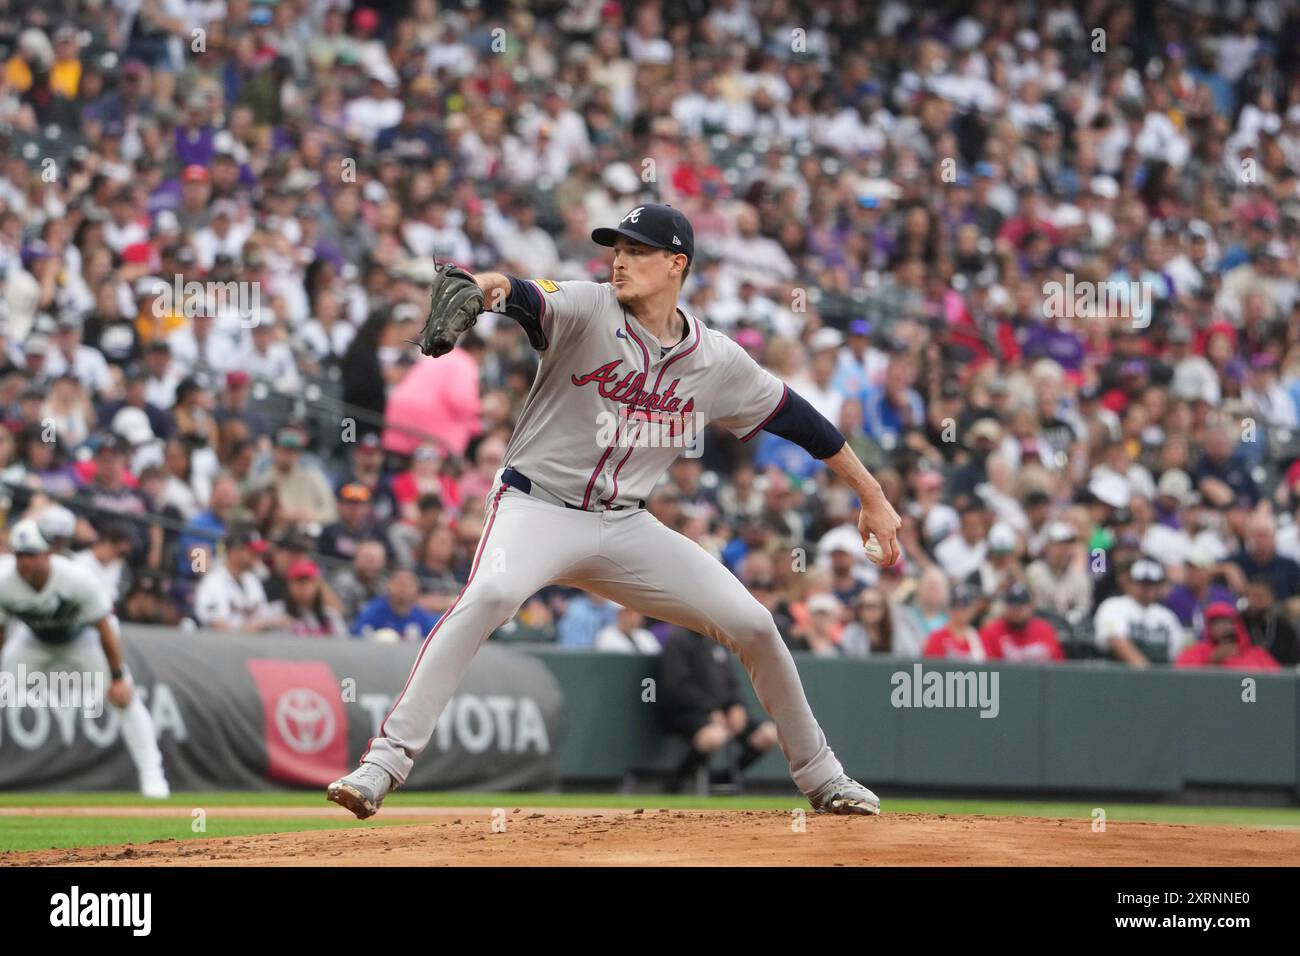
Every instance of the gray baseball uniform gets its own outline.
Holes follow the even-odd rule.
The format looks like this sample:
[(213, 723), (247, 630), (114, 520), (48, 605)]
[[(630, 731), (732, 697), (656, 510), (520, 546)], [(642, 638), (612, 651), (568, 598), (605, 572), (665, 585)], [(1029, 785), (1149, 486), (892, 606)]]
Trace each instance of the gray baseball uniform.
[(541, 587), (554, 583), (585, 589), (653, 617), (706, 634), (739, 655), (761, 703), (773, 719), (796, 786), (808, 794), (843, 772), (808, 704), (795, 665), (768, 612), (720, 562), (638, 506), (677, 456), (694, 422), (716, 422), (744, 440), (758, 433), (786, 401), (786, 387), (735, 343), (684, 311), (686, 335), (668, 350), (619, 303), (611, 284), (534, 280), (542, 301), (539, 318), (549, 344), (505, 456), (506, 465), (531, 480), (531, 494), (500, 481), (490, 494), (484, 529), (466, 586), (425, 640), (406, 686), (364, 757), (403, 782), (480, 645)]

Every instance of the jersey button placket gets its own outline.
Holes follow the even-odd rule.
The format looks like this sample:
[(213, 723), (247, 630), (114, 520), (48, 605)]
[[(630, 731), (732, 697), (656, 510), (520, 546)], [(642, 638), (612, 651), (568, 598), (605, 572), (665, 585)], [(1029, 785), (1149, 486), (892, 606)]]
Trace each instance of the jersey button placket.
[(601, 512), (608, 512), (610, 503), (603, 499), (603, 495), (612, 492), (613, 488), (612, 479), (614, 468), (613, 464), (614, 454), (607, 461), (603, 468), (602, 497), (597, 499)]

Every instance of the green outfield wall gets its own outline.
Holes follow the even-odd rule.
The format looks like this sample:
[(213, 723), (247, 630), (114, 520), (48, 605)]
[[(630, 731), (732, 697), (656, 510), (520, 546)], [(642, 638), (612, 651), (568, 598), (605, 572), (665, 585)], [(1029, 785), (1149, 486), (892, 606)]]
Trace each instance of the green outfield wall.
[[(831, 660), (795, 655), (807, 694), (832, 746), (850, 773), (881, 786), (1024, 791), (1100, 791), (1171, 795), (1191, 786), (1287, 789), (1300, 795), (1300, 738), (1296, 672), (1266, 675), (1165, 669), (1138, 671), (1107, 663), (956, 665), (895, 659)], [(560, 773), (565, 780), (618, 779), (631, 770), (649, 775), (665, 771), (678, 752), (661, 729), (655, 658), (532, 647), (527, 650), (545, 662), (565, 693), (567, 733), (559, 751)], [(749, 781), (789, 782), (784, 762), (775, 751), (750, 768)], [(918, 664), (922, 689), (954, 676), (952, 693), (920, 696), (915, 693)], [(978, 687), (981, 673), (987, 698), (995, 698), (996, 707), (980, 704), (977, 693), (958, 696), (956, 687)], [(739, 662), (733, 661), (750, 705), (758, 706)]]

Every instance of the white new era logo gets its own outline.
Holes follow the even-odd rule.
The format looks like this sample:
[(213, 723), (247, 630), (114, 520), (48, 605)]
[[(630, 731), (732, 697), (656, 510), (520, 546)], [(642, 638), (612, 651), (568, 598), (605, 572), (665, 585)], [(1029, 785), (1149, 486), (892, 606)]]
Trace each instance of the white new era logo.
[(675, 235), (672, 240), (674, 245), (678, 245), (678, 246), (682, 245), (680, 239)]

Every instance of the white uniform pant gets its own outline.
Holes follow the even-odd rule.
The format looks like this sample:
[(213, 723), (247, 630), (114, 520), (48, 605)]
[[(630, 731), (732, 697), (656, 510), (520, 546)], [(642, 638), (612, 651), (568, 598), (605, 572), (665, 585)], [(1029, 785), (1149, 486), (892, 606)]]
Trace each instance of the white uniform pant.
[(554, 505), (502, 484), (490, 497), (484, 529), (466, 587), (424, 641), (406, 686), (362, 759), (387, 769), (400, 783), (409, 775), (414, 759), (428, 744), (436, 722), (484, 641), (542, 587), (554, 583), (583, 589), (656, 618), (706, 635), (738, 654), (751, 679), (760, 703), (772, 718), (795, 784), (808, 794), (843, 772), (808, 704), (794, 663), (769, 613), (722, 564), (689, 539), (671, 530), (643, 509), (589, 512)]
[[(107, 691), (112, 681), (109, 662), (103, 650), (99, 631), (93, 627), (86, 627), (77, 638), (65, 644), (53, 644), (38, 640), (26, 626), (14, 620), (0, 655), (0, 670), (18, 674), (20, 665), (28, 673), (101, 675), (99, 685), (106, 700), (96, 702), (87, 698), (75, 703), (80, 711), (97, 711), (107, 703)], [(133, 692), (131, 703), (121, 711), (122, 736), (142, 782), (162, 775), (162, 759), (149, 710), (138, 694)], [(93, 685), (83, 680), (82, 685), (88, 695)], [(130, 681), (129, 671), (125, 671), (126, 680)]]

